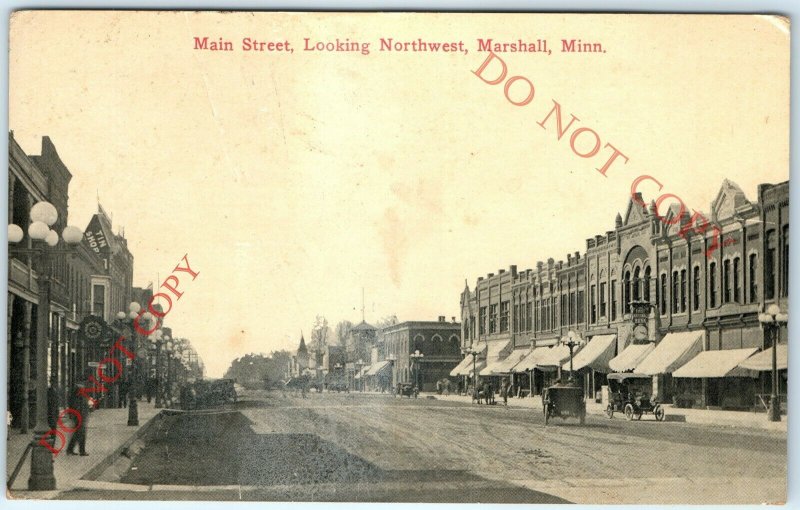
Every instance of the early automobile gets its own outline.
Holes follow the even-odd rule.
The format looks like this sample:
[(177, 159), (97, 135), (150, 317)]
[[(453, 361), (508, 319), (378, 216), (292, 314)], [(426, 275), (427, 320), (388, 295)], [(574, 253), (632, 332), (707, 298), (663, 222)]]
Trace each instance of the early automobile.
[(411, 383), (398, 383), (396, 390), (396, 396), (405, 396), (417, 398), (419, 393), (419, 391), (417, 387)]
[(545, 424), (547, 425), (551, 417), (558, 417), (564, 419), (568, 417), (577, 417), (582, 425), (585, 421), (586, 411), (583, 388), (571, 382), (557, 383), (545, 389), (542, 396), (543, 404), (543, 409)]
[(609, 401), (606, 411), (607, 418), (613, 418), (614, 412), (623, 412), (628, 421), (635, 419), (640, 420), (643, 414), (652, 413), (657, 421), (662, 421), (665, 415), (664, 408), (655, 398), (651, 399), (649, 394), (652, 388), (652, 376), (630, 373), (613, 373), (608, 375), (609, 391)]

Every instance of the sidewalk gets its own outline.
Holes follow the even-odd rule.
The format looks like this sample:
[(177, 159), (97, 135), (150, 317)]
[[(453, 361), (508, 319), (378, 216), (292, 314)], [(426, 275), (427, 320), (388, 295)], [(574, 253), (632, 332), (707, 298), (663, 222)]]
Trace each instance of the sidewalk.
[[(78, 480), (125, 444), (134, 438), (141, 429), (155, 416), (161, 411), (145, 401), (139, 401), (138, 406), (139, 427), (127, 426), (128, 409), (102, 409), (92, 412), (87, 431), (87, 448), (88, 456), (66, 455), (66, 445), (54, 461), (54, 469), (57, 489), (53, 491), (27, 491), (27, 485), (30, 474), (30, 452), (28, 455), (15, 481), (11, 492), (7, 492), (8, 499), (53, 499), (61, 492), (72, 489)], [(33, 436), (33, 432), (23, 435), (17, 430), (9, 429), (7, 443), (7, 464), (6, 483), (11, 474)], [(71, 435), (65, 434), (67, 441)]]
[[(782, 416), (782, 422), (769, 422), (766, 413), (756, 413), (748, 411), (731, 411), (696, 409), (677, 408), (670, 404), (665, 404), (665, 422), (678, 422), (694, 424), (769, 430), (787, 433), (787, 416)], [(535, 396), (531, 398), (508, 398), (508, 405), (515, 407), (525, 407), (541, 410), (542, 405), (541, 396)], [(452, 394), (445, 396), (426, 392), (420, 394), (420, 398), (434, 398), (438, 400), (464, 402), (472, 402), (471, 397)], [(587, 413), (589, 414), (605, 416), (605, 406), (590, 400), (587, 404)], [(625, 419), (623, 414), (615, 413), (614, 419)], [(496, 397), (497, 404), (502, 406), (502, 398)]]

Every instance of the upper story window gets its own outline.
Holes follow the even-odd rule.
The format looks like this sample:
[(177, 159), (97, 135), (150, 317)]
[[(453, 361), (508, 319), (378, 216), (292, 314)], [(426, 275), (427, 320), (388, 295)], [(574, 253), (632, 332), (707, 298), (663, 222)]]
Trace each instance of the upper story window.
[(758, 303), (758, 255), (754, 253), (749, 256), (749, 303)]
[(709, 307), (714, 308), (717, 306), (717, 295), (716, 262), (711, 262), (709, 265), (709, 273), (708, 275), (709, 287), (708, 291), (709, 295)]
[(104, 285), (93, 284), (92, 293), (92, 314), (102, 317), (103, 319), (107, 319), (105, 315), (106, 289)]
[(699, 310), (700, 302), (700, 289), (701, 285), (700, 276), (700, 267), (696, 265), (693, 269), (693, 280), (692, 284), (693, 290), (693, 305), (692, 307), (694, 311)]
[(764, 299), (769, 300), (775, 298), (775, 285), (776, 249), (775, 230), (769, 230), (766, 234), (766, 250), (764, 264)]

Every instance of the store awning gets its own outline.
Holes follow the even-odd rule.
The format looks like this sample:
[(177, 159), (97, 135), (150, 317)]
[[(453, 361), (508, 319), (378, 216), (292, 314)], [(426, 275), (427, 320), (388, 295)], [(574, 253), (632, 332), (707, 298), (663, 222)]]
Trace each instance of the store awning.
[(653, 343), (645, 344), (632, 344), (628, 346), (617, 356), (608, 361), (609, 367), (613, 372), (626, 372), (635, 369), (639, 363), (653, 351), (655, 347)]
[[(536, 368), (547, 370), (551, 370), (556, 369), (564, 363), (569, 361), (570, 355), (569, 347), (563, 344), (559, 344), (548, 349), (536, 364)], [(573, 356), (575, 352), (573, 349)]]
[(371, 367), (370, 365), (366, 365), (359, 370), (354, 377), (356, 379), (360, 379), (362, 375), (366, 375), (366, 374)]
[(514, 372), (524, 372), (528, 370), (533, 370), (537, 365), (539, 361), (545, 358), (546, 353), (550, 351), (550, 347), (538, 347), (534, 349), (527, 352), (529, 353), (514, 367)]
[[(579, 370), (586, 367), (593, 369), (597, 371), (606, 373), (610, 371), (608, 363), (614, 356), (615, 350), (616, 335), (597, 335), (590, 340), (588, 344), (579, 351), (573, 358), (573, 370)], [(562, 368), (569, 369), (569, 362), (567, 361)]]
[(503, 375), (511, 373), (512, 369), (530, 352), (528, 348), (523, 350), (517, 350), (513, 351), (506, 358), (487, 365), (480, 373), (480, 375)]
[(367, 376), (374, 376), (379, 375), (380, 372), (385, 370), (390, 367), (392, 361), (388, 360), (383, 360), (385, 361), (380, 361), (372, 365), (369, 369), (365, 374)]
[(495, 369), (507, 356), (511, 350), (511, 340), (505, 342), (501, 341), (493, 342), (487, 342), (488, 346), (486, 357), (486, 366), (478, 374), (482, 376), (488, 376), (495, 375)]
[[(450, 372), (450, 376), (456, 377), (457, 376), (471, 376), (473, 373), (473, 356), (467, 356)], [(474, 369), (478, 371), (482, 370), (486, 365), (485, 360), (480, 359), (476, 359)]]
[(666, 335), (646, 358), (639, 363), (633, 372), (649, 375), (672, 373), (697, 355), (703, 348), (704, 331), (688, 331), (690, 332), (670, 333)]
[(675, 371), (672, 375), (677, 378), (707, 378), (730, 377), (746, 377), (752, 375), (752, 371), (747, 370), (739, 367), (740, 363), (750, 357), (758, 349), (754, 348), (748, 348), (746, 349), (736, 349), (709, 351), (701, 352), (687, 363)]
[[(761, 371), (772, 371), (772, 361), (773, 349), (770, 348), (753, 355), (740, 363), (739, 367), (750, 370)], [(776, 354), (778, 370), (786, 370), (788, 366), (788, 344), (778, 344)]]

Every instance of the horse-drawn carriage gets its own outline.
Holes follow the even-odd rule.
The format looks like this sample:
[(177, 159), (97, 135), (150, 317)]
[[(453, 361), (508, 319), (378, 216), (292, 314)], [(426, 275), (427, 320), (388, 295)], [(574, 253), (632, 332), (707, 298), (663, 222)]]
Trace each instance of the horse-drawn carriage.
[(643, 414), (652, 413), (657, 421), (662, 421), (665, 415), (664, 408), (655, 398), (651, 399), (649, 395), (652, 385), (652, 377), (645, 375), (630, 373), (613, 373), (608, 375), (609, 388), (610, 392), (609, 403), (606, 409), (607, 418), (613, 418), (614, 412), (623, 412), (628, 421), (635, 419), (640, 420)]
[(214, 407), (219, 407), (229, 403), (235, 403), (237, 400), (237, 394), (234, 385), (234, 379), (221, 379), (212, 381), (200, 380), (186, 384), (182, 387), (180, 392), (181, 408), (186, 410), (199, 409)]

